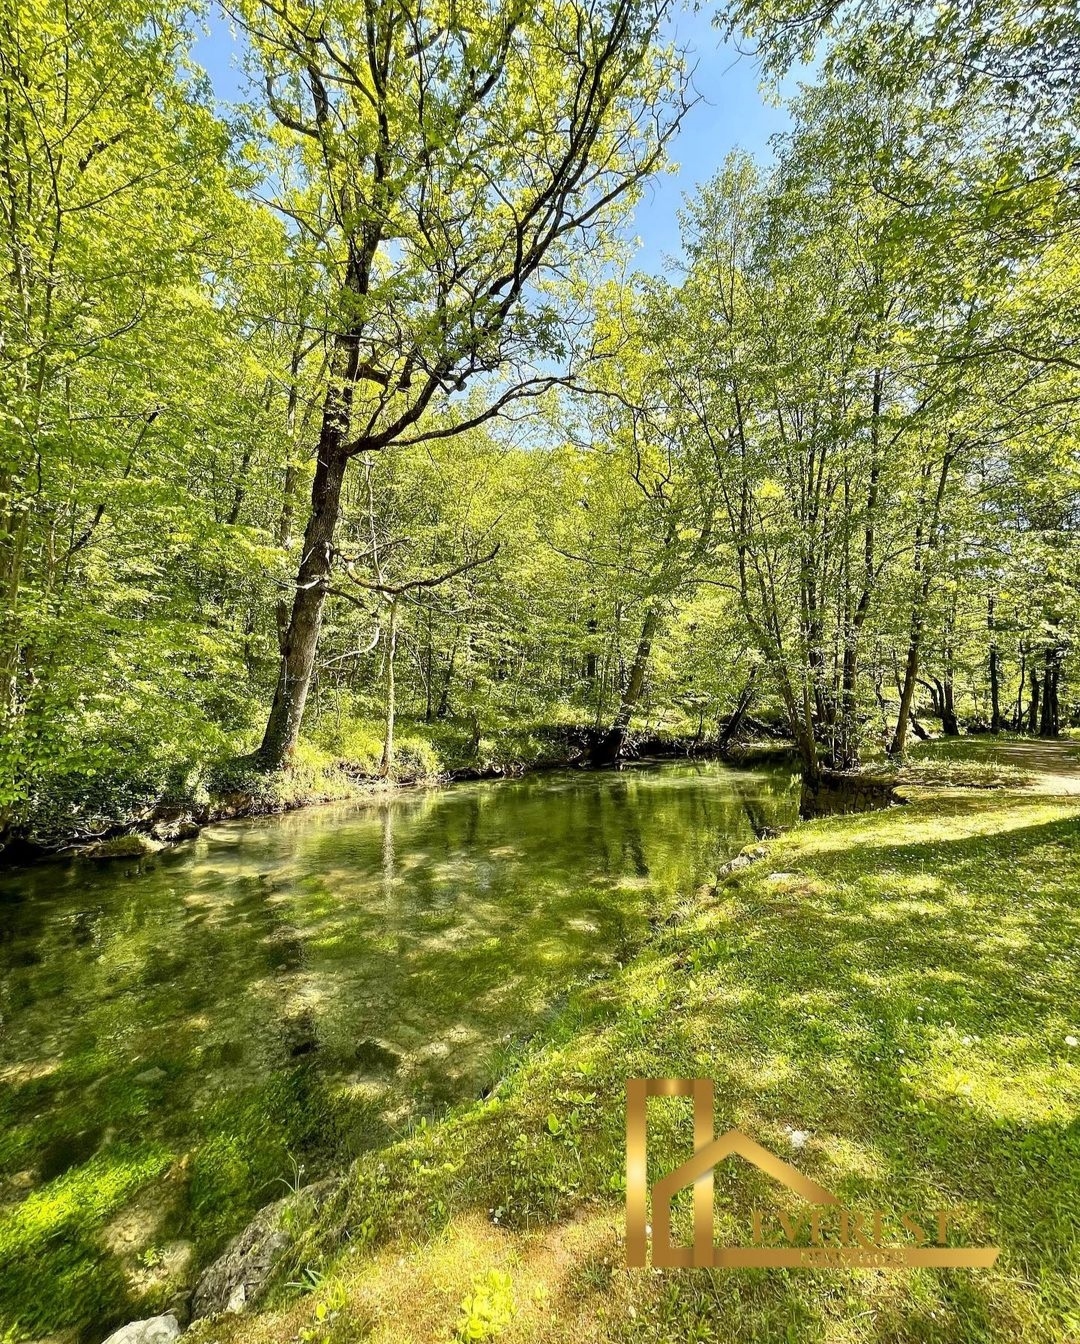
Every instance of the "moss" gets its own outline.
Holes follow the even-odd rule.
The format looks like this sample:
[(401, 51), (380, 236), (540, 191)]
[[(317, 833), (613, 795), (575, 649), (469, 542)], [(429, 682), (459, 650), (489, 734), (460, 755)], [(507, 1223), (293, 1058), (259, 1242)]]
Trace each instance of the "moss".
[(170, 1154), (159, 1148), (110, 1147), (85, 1164), (49, 1183), (0, 1218), (0, 1317), (16, 1338), (30, 1337), (123, 1312), (128, 1296), (119, 1257), (102, 1255), (100, 1232), (108, 1217), (125, 1206), (140, 1189), (164, 1173), (170, 1164)]
[[(258, 1209), (288, 1192), (287, 1174), (298, 1184), (317, 1172), (330, 1160), (335, 1136), (332, 1108), (314, 1073), (295, 1072), (275, 1075), (261, 1084), (221, 1098), (200, 1118), (203, 1138), (193, 1153), (185, 1219), (181, 1230), (195, 1242), (202, 1262), (218, 1252)], [(306, 1153), (310, 1173), (296, 1163), (295, 1153)]]
[(156, 852), (162, 848), (161, 843), (145, 835), (134, 833), (113, 837), (97, 842), (83, 851), (83, 856), (97, 860), (104, 860), (116, 858), (142, 857)]

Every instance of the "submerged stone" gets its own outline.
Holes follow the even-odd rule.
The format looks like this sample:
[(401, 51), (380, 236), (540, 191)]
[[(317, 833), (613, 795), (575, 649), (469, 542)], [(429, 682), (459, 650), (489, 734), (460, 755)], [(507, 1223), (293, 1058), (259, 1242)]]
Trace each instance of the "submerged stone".
[(354, 1059), (357, 1066), (372, 1072), (395, 1072), (402, 1061), (400, 1054), (381, 1045), (378, 1041), (371, 1039), (363, 1039), (357, 1043)]

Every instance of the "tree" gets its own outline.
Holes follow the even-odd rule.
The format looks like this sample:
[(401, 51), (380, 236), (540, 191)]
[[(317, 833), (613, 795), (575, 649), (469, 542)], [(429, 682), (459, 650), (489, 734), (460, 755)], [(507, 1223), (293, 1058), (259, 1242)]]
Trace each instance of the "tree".
[[(393, 0), (319, 4), (296, 15), (258, 0), (237, 7), (263, 77), (267, 110), (293, 138), (296, 171), (319, 191), (278, 202), (322, 247), (322, 262), (337, 287), (336, 320), (308, 520), (275, 694), (258, 757), (267, 768), (283, 765), (296, 745), (309, 689), (333, 562), (343, 483), (352, 458), (465, 430), (558, 381), (524, 361), (561, 359), (567, 353), (555, 306), (541, 295), (545, 277), (571, 265), (575, 255), (603, 247), (618, 208), (659, 164), (684, 107), (681, 58), (656, 40), (670, 0), (615, 0), (587, 6), (573, 0), (534, 5), (413, 8)], [(499, 374), (485, 406), (470, 417), (435, 427), (424, 421), (440, 400), (482, 374)]]
[[(122, 760), (127, 789), (152, 761), (166, 762), (194, 738), (215, 739), (221, 730), (204, 708), (212, 700), (223, 721), (236, 716), (237, 702), (227, 686), (210, 687), (211, 678), (233, 668), (244, 638), (226, 619), (214, 623), (222, 590), (257, 587), (265, 559), (247, 528), (234, 527), (226, 565), (220, 547), (237, 486), (232, 474), (238, 426), (248, 425), (247, 449), (257, 461), (266, 415), (256, 407), (265, 388), (246, 349), (235, 257), (251, 258), (272, 248), (280, 230), (242, 195), (252, 174), (230, 157), (228, 133), (206, 106), (203, 87), (182, 69), (188, 37), (180, 8), (160, 7), (152, 24), (140, 4), (90, 4), (61, 14), (33, 2), (0, 12), (0, 429), (0, 817), (19, 813), (51, 779), (68, 798), (70, 827), (108, 764)], [(205, 278), (212, 271), (218, 290), (212, 297)]]
[[(391, 575), (389, 565), (400, 568), (402, 539), (390, 538), (380, 542), (371, 480), (373, 465), (370, 460), (364, 463), (367, 485), (370, 546), (360, 557), (342, 557), (344, 572), (358, 589), (375, 594), (386, 609), (386, 631), (383, 654), (385, 699), (384, 738), (379, 774), (385, 779), (392, 774), (394, 759), (394, 734), (396, 714), (395, 664), (402, 602), (441, 587), (455, 578), (495, 559), (499, 548), (497, 544), (485, 555), (468, 558), (440, 573), (418, 576)], [(357, 572), (357, 566), (370, 566), (374, 578), (368, 579)], [(343, 596), (357, 600), (347, 592)]]
[[(642, 700), (655, 644), (679, 603), (690, 599), (712, 560), (717, 503), (715, 482), (693, 439), (686, 438), (672, 399), (679, 391), (665, 378), (668, 286), (639, 278), (627, 285), (611, 284), (595, 302), (594, 348), (597, 358), (591, 387), (583, 405), (582, 450), (591, 462), (584, 476), (580, 508), (570, 510), (571, 527), (562, 553), (584, 569), (592, 591), (610, 593), (630, 626), (630, 655), (618, 688), (618, 702), (607, 731), (595, 744), (590, 757), (593, 764), (611, 765), (620, 757), (632, 719)], [(596, 634), (597, 615), (590, 616)]]
[(906, 0), (768, 0), (730, 0), (717, 10), (717, 24), (730, 35), (738, 33), (758, 46), (758, 52), (772, 71), (784, 70), (799, 59), (811, 59), (825, 48), (830, 65), (855, 63), (886, 87), (918, 80), (935, 101), (978, 84), (1002, 104), (1018, 107), (1029, 128), (1055, 126), (1076, 115), (1080, 93), (1080, 20), (1072, 0), (1055, 0), (1034, 6), (1023, 0), (946, 0), (942, 3), (910, 3)]

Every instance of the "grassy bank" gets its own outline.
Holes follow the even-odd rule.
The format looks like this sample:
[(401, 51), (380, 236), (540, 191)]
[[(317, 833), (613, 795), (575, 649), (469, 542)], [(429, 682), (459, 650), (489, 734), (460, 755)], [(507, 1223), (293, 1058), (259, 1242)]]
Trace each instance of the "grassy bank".
[[(526, 1054), (489, 1099), (358, 1163), (344, 1194), (309, 1234), (272, 1311), (196, 1327), (208, 1339), (246, 1344), (433, 1341), (497, 1337), (510, 1341), (1066, 1341), (1080, 1339), (1080, 1011), (1076, 1000), (1080, 955), (1080, 799), (995, 791), (915, 791), (907, 808), (807, 825), (767, 845), (765, 857), (687, 904), (682, 917), (615, 977), (578, 994), (545, 1041)], [(1001, 1246), (993, 1270), (628, 1271), (622, 1266), (623, 1090), (627, 1076), (710, 1076), (717, 1081), (717, 1128), (737, 1125), (857, 1208), (956, 1212), (955, 1241)], [(748, 1242), (751, 1208), (793, 1208), (761, 1174), (731, 1159), (717, 1171), (717, 1240)], [(653, 1112), (650, 1155), (660, 1173), (687, 1156), (688, 1122), (673, 1102)]]
[(0, 838), (10, 858), (30, 859), (76, 845), (101, 844), (104, 857), (113, 845), (118, 856), (138, 849), (124, 840), (135, 832), (172, 840), (185, 824), (289, 811), (315, 803), (357, 797), (388, 788), (440, 783), (456, 778), (494, 776), (563, 763), (581, 749), (574, 744), (584, 731), (569, 724), (490, 723), (480, 732), (472, 720), (448, 719), (428, 723), (403, 717), (399, 723), (394, 761), (388, 777), (381, 776), (382, 727), (371, 718), (326, 715), (299, 747), (288, 771), (266, 773), (250, 758), (259, 738), (254, 732), (210, 744), (194, 742), (188, 751), (164, 752), (152, 762), (119, 752), (107, 758), (96, 771), (44, 776), (35, 794), (24, 801)]

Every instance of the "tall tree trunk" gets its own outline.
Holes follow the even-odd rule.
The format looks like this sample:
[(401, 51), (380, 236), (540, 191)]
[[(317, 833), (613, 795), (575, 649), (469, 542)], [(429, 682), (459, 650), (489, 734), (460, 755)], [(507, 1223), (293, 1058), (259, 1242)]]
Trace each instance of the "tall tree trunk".
[(930, 522), (926, 532), (926, 556), (922, 552), (920, 543), (923, 534), (921, 521), (916, 528), (916, 572), (922, 571), (912, 607), (908, 651), (897, 722), (893, 740), (888, 749), (890, 756), (903, 756), (918, 674), (921, 643), (932, 574), (929, 562), (929, 552), (935, 548), (942, 507), (950, 468), (954, 453), (947, 450), (943, 456)]
[(585, 654), (583, 666), (583, 677), (591, 686), (596, 682), (598, 661), (596, 650), (592, 642), (598, 628), (597, 618), (593, 616), (587, 620), (586, 628), (589, 642), (589, 646)]
[(379, 773), (382, 778), (390, 777), (393, 765), (395, 717), (396, 713), (395, 692), (395, 661), (398, 626), (398, 600), (396, 596), (390, 603), (387, 639), (385, 651), (385, 730), (383, 752)]
[(944, 735), (954, 737), (959, 735), (959, 726), (954, 703), (954, 685), (952, 676), (951, 664), (946, 670), (942, 696), (942, 724)]
[(459, 643), (455, 640), (450, 652), (438, 707), (436, 712), (438, 719), (445, 719), (449, 713), (449, 700)]
[(1044, 737), (1053, 737), (1051, 698), (1052, 676), (1052, 666), (1051, 657), (1048, 651), (1044, 661), (1043, 678), (1041, 700), (1041, 710), (1039, 720), (1039, 736)]
[(1028, 713), (1028, 733), (1035, 734), (1039, 725), (1039, 708), (1041, 684), (1037, 666), (1033, 665), (1030, 670), (1030, 697)]
[(955, 708), (954, 675), (954, 657), (952, 645), (952, 621), (950, 617), (944, 650), (944, 668), (941, 697), (941, 718), (944, 735), (952, 737), (959, 736), (959, 726)]
[(426, 630), (425, 670), (425, 723), (432, 723), (434, 710), (433, 695), (434, 652), (433, 639), (433, 617), (431, 605), (427, 603), (425, 616)]
[[(337, 335), (329, 362), (329, 380), (324, 398), (311, 495), (311, 510), (305, 532), (291, 614), (286, 628), (279, 635), (281, 654), (278, 680), (264, 736), (256, 756), (263, 769), (281, 769), (288, 763), (297, 744), (312, 678), (332, 562), (334, 537), (340, 509), (342, 487), (349, 459), (361, 451), (361, 443), (347, 449), (360, 358), (359, 329)], [(345, 277), (345, 290), (352, 295), (366, 294), (370, 267), (379, 239), (377, 233), (372, 233), (368, 252), (351, 254)], [(299, 347), (294, 345), (292, 368), (299, 372)], [(296, 399), (290, 400), (293, 417), (290, 432), (295, 432)], [(282, 519), (282, 529), (292, 521)]]
[(1044, 738), (1056, 738), (1059, 730), (1057, 685), (1059, 660), (1059, 650), (1055, 648), (1048, 648), (1045, 657), (1042, 698), (1042, 707), (1039, 728), (1039, 735)]
[(915, 688), (918, 676), (919, 654), (922, 631), (922, 613), (920, 609), (917, 615), (913, 616), (896, 728), (889, 749), (889, 755), (898, 756), (903, 754), (906, 744), (907, 729), (911, 717)]
[(835, 762), (838, 769), (852, 769), (858, 766), (860, 757), (859, 728), (857, 717), (857, 705), (856, 688), (858, 664), (858, 654), (857, 635), (849, 634), (845, 643), (842, 664), (841, 712), (839, 718), (839, 730), (836, 736)]
[(944, 670), (942, 700), (942, 724), (944, 735), (953, 737), (958, 736), (960, 731), (955, 708), (954, 678), (954, 637), (956, 618), (957, 594), (954, 588), (952, 599), (948, 608), (944, 639)]
[(1020, 668), (1019, 683), (1017, 691), (1013, 721), (1013, 730), (1019, 733), (1022, 729), (1024, 720), (1023, 697), (1027, 682), (1026, 660), (1028, 649), (1025, 641), (1021, 640), (1019, 644)]
[(991, 706), (991, 720), (990, 727), (993, 734), (998, 734), (1003, 726), (1000, 704), (1000, 662), (996, 636), (995, 613), (995, 600), (992, 593), (988, 598), (987, 620), (989, 636), (989, 652), (988, 656)]
[(591, 754), (591, 763), (595, 765), (608, 765), (616, 763), (624, 744), (630, 720), (642, 693), (653, 640), (659, 626), (660, 614), (658, 606), (650, 606), (646, 611), (641, 633), (628, 679), (622, 695), (619, 708), (611, 728)]
[(876, 521), (880, 490), (882, 455), (880, 434), (885, 382), (885, 371), (879, 366), (873, 374), (871, 405), (871, 448), (861, 563), (861, 586), (854, 610), (846, 613), (843, 625), (843, 649), (841, 669), (841, 685), (833, 754), (836, 768), (853, 769), (859, 766), (861, 745), (857, 695), (860, 643), (874, 591), (876, 571)]
[(755, 695), (758, 665), (754, 664), (751, 668), (748, 680), (741, 693), (735, 709), (721, 733), (719, 739), (719, 749), (722, 754), (736, 737)]
[[(264, 769), (281, 769), (287, 764), (297, 744), (314, 667), (331, 566), (334, 534), (340, 511), (341, 492), (348, 459), (334, 443), (332, 450), (319, 452), (312, 490), (311, 514), (305, 534), (290, 619), (282, 640), (281, 658), (275, 694), (258, 758)], [(323, 439), (329, 438), (325, 419)]]

